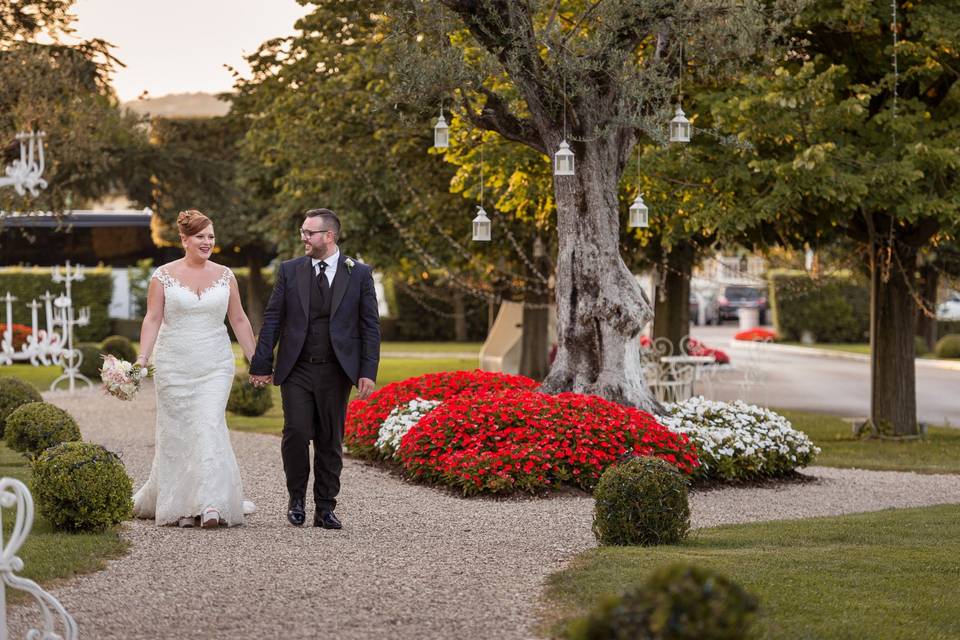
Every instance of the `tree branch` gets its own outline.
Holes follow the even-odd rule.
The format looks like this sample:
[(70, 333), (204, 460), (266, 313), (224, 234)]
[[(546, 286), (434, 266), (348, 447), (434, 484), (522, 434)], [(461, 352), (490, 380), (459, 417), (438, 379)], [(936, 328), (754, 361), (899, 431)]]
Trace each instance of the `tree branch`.
[(465, 90), (461, 89), (466, 109), (467, 118), (476, 126), (483, 129), (495, 132), (507, 139), (524, 144), (548, 156), (545, 145), (535, 127), (527, 120), (518, 117), (511, 113), (509, 107), (500, 95), (484, 87), (480, 87), (478, 91), (486, 97), (486, 103), (482, 111), (478, 112), (471, 103)]

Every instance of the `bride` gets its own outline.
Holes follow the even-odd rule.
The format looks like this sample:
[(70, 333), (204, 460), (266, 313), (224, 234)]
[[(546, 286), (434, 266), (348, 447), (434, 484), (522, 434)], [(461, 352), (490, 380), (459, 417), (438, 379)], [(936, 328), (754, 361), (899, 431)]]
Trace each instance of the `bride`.
[(145, 366), (154, 352), (157, 410), (155, 455), (148, 481), (134, 496), (134, 514), (141, 518), (155, 518), (157, 525), (201, 526), (205, 528), (243, 524), (244, 514), (256, 510), (252, 503), (243, 500), (240, 472), (230, 442), (224, 415), (235, 372), (234, 356), (223, 319), (226, 315), (248, 362), (256, 347), (253, 331), (241, 304), (237, 283), (232, 271), (209, 260), (216, 241), (212, 221), (197, 210), (180, 212), (177, 221), (186, 256), (157, 268), (149, 284), (146, 314), (142, 324), (138, 362)]

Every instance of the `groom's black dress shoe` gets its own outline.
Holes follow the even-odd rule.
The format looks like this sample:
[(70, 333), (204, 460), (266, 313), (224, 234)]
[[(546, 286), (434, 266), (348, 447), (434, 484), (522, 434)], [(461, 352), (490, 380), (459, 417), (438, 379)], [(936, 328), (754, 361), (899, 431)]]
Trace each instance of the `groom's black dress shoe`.
[(291, 498), (289, 502), (287, 517), (290, 523), (296, 526), (302, 526), (305, 522), (306, 517), (304, 499), (302, 498)]
[(342, 524), (332, 511), (326, 510), (316, 510), (314, 517), (314, 527), (321, 527), (327, 529), (342, 529)]

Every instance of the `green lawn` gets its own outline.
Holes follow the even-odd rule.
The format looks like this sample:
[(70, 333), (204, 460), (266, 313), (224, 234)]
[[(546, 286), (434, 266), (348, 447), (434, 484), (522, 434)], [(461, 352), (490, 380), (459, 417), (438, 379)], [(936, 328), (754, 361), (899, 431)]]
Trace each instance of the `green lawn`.
[(870, 355), (870, 348), (869, 344), (851, 343), (822, 343), (806, 344), (798, 342), (785, 341), (777, 343), (782, 345), (816, 348), (861, 354)]
[[(404, 359), (387, 358), (381, 359), (376, 388), (381, 388), (389, 383), (428, 373), (457, 370), (471, 370), (477, 368), (477, 361), (473, 359), (440, 358), (432, 359)], [(271, 387), (274, 407), (262, 416), (254, 417), (241, 416), (230, 412), (227, 413), (228, 426), (232, 429), (240, 431), (250, 431), (279, 434), (282, 430), (283, 424), (282, 408), (279, 387)], [(355, 395), (355, 388), (351, 395)]]
[[(115, 530), (95, 534), (89, 533), (80, 534), (55, 532), (47, 521), (35, 512), (34, 526), (18, 554), (24, 562), (24, 570), (17, 574), (42, 584), (103, 569), (106, 560), (118, 557), (125, 553), (129, 545)], [(29, 485), (30, 470), (26, 459), (0, 441), (0, 476), (17, 478)], [(13, 511), (4, 509), (3, 530), (6, 541), (14, 521)], [(13, 599), (20, 600), (27, 595), (11, 588), (8, 592)]]
[(684, 545), (656, 547), (604, 547), (578, 555), (569, 568), (550, 577), (541, 616), (544, 630), (556, 630), (563, 621), (584, 613), (603, 596), (619, 592), (642, 581), (655, 568), (678, 560), (716, 569), (760, 598), (760, 614), (756, 624), (760, 637), (779, 640), (802, 639), (943, 639), (960, 637), (960, 598), (956, 598), (957, 558), (960, 553), (960, 506), (953, 505), (837, 517), (738, 525), (695, 531)]
[(0, 368), (0, 376), (4, 376), (15, 377), (31, 384), (42, 392), (48, 391), (53, 380), (60, 376), (62, 372), (62, 368), (58, 366), (41, 366), (35, 367), (29, 364), (15, 364), (1, 367)]
[(850, 423), (832, 416), (805, 412), (778, 409), (777, 412), (788, 418), (795, 428), (806, 433), (823, 450), (814, 463), (818, 465), (879, 470), (912, 471), (926, 473), (960, 473), (960, 429), (930, 427), (926, 440), (906, 441), (887, 441), (868, 439), (857, 439), (853, 437)]
[[(787, 341), (776, 343), (791, 346), (796, 346), (812, 348), (817, 348), (866, 355), (870, 355), (870, 347), (869, 343), (824, 343), (804, 344), (799, 342)], [(917, 358), (922, 359), (931, 359), (935, 360), (940, 359), (933, 353), (927, 353), (922, 355), (918, 355)], [(945, 358), (946, 361), (956, 361), (956, 359)]]
[(435, 353), (454, 353), (458, 352), (465, 353), (469, 352), (478, 354), (483, 344), (478, 342), (383, 342), (381, 345), (381, 352), (412, 352)]

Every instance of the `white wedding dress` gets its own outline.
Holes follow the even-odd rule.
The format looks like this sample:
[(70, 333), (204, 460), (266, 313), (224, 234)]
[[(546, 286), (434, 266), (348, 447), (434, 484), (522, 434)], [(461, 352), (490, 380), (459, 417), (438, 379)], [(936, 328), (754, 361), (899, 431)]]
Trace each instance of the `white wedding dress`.
[(160, 266), (153, 275), (164, 287), (164, 314), (154, 350), (155, 382), (157, 398), (156, 447), (151, 472), (146, 483), (134, 496), (134, 514), (141, 518), (155, 518), (157, 525), (177, 524), (180, 518), (200, 515), (208, 506), (216, 509), (225, 523), (231, 526), (243, 523), (245, 513), (251, 513), (256, 509), (252, 503), (244, 501), (240, 473), (230, 441), (225, 418), (225, 410), (235, 371), (234, 355), (224, 321), (228, 305), (232, 273), (227, 267), (219, 279), (198, 294), (183, 285)]

